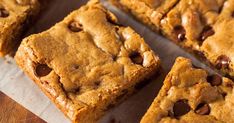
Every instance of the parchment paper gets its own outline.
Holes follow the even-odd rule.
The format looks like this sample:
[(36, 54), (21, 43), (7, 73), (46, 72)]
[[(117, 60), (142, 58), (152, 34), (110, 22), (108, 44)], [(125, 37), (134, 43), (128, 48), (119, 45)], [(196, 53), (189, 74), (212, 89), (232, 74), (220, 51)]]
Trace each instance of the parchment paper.
[[(141, 118), (144, 114), (152, 102), (160, 88), (165, 77), (168, 72), (173, 64), (176, 57), (179, 56), (184, 56), (192, 59), (195, 64), (200, 67), (205, 68), (212, 72), (212, 71), (193, 57), (181, 49), (177, 46), (166, 39), (156, 34), (141, 24), (142, 23), (137, 22), (128, 15), (107, 3), (108, 2), (103, 2), (104, 5), (118, 16), (120, 22), (126, 26), (129, 26), (133, 28), (140, 34), (144, 37), (146, 41), (157, 54), (159, 55), (162, 62), (163, 70), (160, 76), (156, 77), (156, 75), (149, 84), (141, 90), (119, 105), (109, 111), (99, 122), (102, 123), (107, 123), (115, 121), (117, 123), (137, 123)], [(8, 57), (0, 59), (0, 90), (20, 104), (49, 123), (68, 123), (70, 122), (50, 101), (30, 79), (19, 69), (15, 63), (14, 59), (11, 57)], [(86, 0), (54, 0), (46, 11), (42, 13), (35, 25), (28, 31), (27, 35), (40, 32), (47, 29), (52, 26), (57, 22), (63, 19), (67, 14), (73, 10), (79, 8), (83, 4), (85, 4)]]

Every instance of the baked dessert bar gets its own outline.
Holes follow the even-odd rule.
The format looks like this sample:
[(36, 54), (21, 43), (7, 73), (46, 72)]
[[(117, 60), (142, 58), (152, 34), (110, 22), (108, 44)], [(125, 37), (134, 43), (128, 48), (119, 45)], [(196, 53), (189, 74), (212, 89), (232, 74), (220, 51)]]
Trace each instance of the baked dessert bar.
[(27, 26), (28, 25), (31, 18), (36, 15), (39, 11), (40, 6), (38, 1), (36, 0), (0, 0), (0, 56), (3, 56), (13, 51), (13, 50), (16, 46), (16, 44), (19, 44), (20, 39), (21, 35), (24, 30), (25, 26)]
[(32, 35), (24, 39), (17, 52), (15, 58), (18, 64), (35, 82), (68, 118), (77, 123), (91, 123), (95, 122), (111, 107), (122, 100), (138, 88), (142, 81), (154, 74), (159, 69), (160, 63), (159, 59), (139, 35), (129, 27), (125, 27), (119, 26), (118, 22), (115, 16), (100, 5), (100, 3), (96, 0), (92, 0), (88, 4), (73, 12), (60, 22), (50, 29), (39, 34)]
[[(214, 34), (210, 36), (205, 40), (203, 42), (201, 46), (200, 45), (200, 50), (214, 67), (221, 71), (233, 79), (234, 79), (234, 54), (234, 29), (230, 26), (234, 24), (234, 0), (229, 0), (227, 1), (226, 1), (220, 14), (217, 19), (216, 23), (212, 26), (212, 30)], [(210, 32), (209, 30), (208, 33)]]
[(145, 24), (146, 24), (154, 30), (157, 31), (161, 30), (160, 29), (160, 21), (168, 12), (169, 11), (180, 1), (178, 0), (110, 0), (111, 2), (112, 3), (122, 9), (133, 14), (134, 16)]
[[(234, 20), (234, 13), (233, 15), (234, 7), (234, 0), (178, 0), (174, 2), (165, 0), (115, 0), (115, 4), (126, 10), (130, 11), (140, 20), (148, 25), (154, 30), (162, 34), (181, 46), (190, 52), (197, 56), (211, 66), (221, 71), (225, 75), (234, 78), (234, 74), (233, 55), (232, 51), (233, 47), (232, 44), (234, 43), (233, 38), (232, 24)], [(164, 8), (170, 6), (167, 10), (166, 8), (164, 12), (160, 12), (158, 8)]]
[(234, 116), (233, 118), (234, 110), (234, 102), (233, 104), (234, 91), (233, 87), (234, 85), (233, 81), (215, 74), (209, 74), (203, 69), (194, 68), (190, 60), (182, 57), (177, 58), (175, 63), (171, 70), (165, 79), (164, 84), (160, 91), (158, 95), (142, 119), (140, 123), (202, 123), (230, 123), (234, 122)]

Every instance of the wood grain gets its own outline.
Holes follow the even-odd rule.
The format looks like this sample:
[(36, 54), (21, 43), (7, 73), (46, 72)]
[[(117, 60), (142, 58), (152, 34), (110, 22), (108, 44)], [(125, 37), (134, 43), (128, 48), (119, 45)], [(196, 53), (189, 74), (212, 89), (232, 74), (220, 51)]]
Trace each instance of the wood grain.
[(0, 123), (47, 123), (41, 119), (23, 107), (11, 99), (0, 91)]

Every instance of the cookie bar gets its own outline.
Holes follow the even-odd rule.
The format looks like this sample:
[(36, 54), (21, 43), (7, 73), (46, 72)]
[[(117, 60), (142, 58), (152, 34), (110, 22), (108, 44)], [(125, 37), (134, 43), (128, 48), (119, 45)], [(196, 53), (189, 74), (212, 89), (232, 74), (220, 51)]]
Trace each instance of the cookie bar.
[(38, 1), (36, 0), (0, 0), (0, 46), (0, 56), (3, 56), (13, 51), (17, 43), (18, 45), (20, 40), (21, 35), (24, 30), (24, 28), (28, 25), (31, 18), (36, 15), (39, 11), (40, 6)]
[[(147, 24), (153, 29), (158, 32), (159, 32), (174, 42), (204, 61), (211, 66), (221, 71), (225, 76), (229, 76), (230, 78), (234, 78), (234, 74), (233, 55), (232, 51), (233, 47), (233, 38), (232, 29), (230, 25), (232, 25), (234, 16), (233, 12), (234, 10), (233, 4), (234, 2), (233, 0), (179, 0), (171, 3), (166, 0), (162, 1), (144, 0), (134, 0), (130, 1), (126, 0), (118, 0), (115, 2), (131, 11), (139, 20), (146, 23), (151, 22), (151, 24)], [(164, 9), (164, 14), (157, 9), (166, 7), (171, 6), (167, 9)], [(148, 7), (141, 7), (140, 3)], [(148, 19), (140, 17), (142, 16), (148, 17)], [(166, 4), (159, 4), (164, 3)], [(147, 22), (144, 21), (147, 20)]]
[(230, 26), (234, 24), (234, 0), (229, 0), (227, 1), (226, 1), (220, 14), (216, 22), (212, 27), (213, 31), (214, 34), (210, 36), (205, 40), (203, 41), (201, 47), (200, 45), (200, 50), (212, 65), (226, 75), (234, 79), (234, 59), (233, 55), (234, 51), (234, 29)]
[(190, 60), (185, 58), (180, 57), (177, 58), (175, 63), (171, 70), (165, 79), (164, 84), (160, 91), (158, 95), (142, 119), (140, 123), (202, 123), (230, 123), (234, 122), (233, 113), (234, 115), (234, 104), (233, 102), (234, 92), (233, 88), (234, 84), (231, 80), (223, 77), (223, 78), (218, 75), (213, 74), (209, 74), (203, 69), (194, 68)]
[(17, 52), (15, 58), (18, 64), (35, 82), (68, 118), (77, 123), (91, 123), (95, 122), (111, 107), (122, 100), (136, 90), (141, 82), (149, 77), (159, 70), (160, 63), (159, 59), (140, 36), (129, 27), (125, 27), (119, 26), (116, 17), (111, 13), (101, 6), (97, 0), (91, 0), (88, 4), (73, 12), (60, 22), (50, 29), (39, 34), (32, 35), (24, 39)]
[(161, 21), (161, 25), (162, 33), (167, 37), (181, 46), (185, 48), (197, 56), (201, 59), (205, 61), (213, 67), (221, 71), (225, 75), (230, 76), (230, 78), (234, 78), (234, 68), (232, 60), (233, 53), (232, 52), (234, 40), (233, 39), (233, 30), (230, 26), (234, 21), (232, 14), (234, 10), (234, 0), (217, 0), (211, 1), (201, 0), (197, 0), (190, 3), (186, 0), (181, 0), (173, 9), (169, 11), (165, 17)]
[(110, 0), (113, 4), (126, 11), (131, 13), (132, 14), (138, 19), (145, 24), (152, 28), (153, 30), (158, 31), (160, 30), (160, 21), (170, 9), (174, 7), (179, 1), (180, 0)]

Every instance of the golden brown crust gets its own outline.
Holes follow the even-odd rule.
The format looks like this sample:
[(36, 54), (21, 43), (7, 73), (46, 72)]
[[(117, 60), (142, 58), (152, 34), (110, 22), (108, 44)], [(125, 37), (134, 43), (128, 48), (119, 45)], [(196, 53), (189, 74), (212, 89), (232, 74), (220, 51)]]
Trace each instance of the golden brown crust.
[(141, 81), (149, 77), (159, 69), (160, 63), (159, 59), (139, 35), (134, 32), (131, 28), (118, 26), (116, 17), (111, 13), (105, 9), (95, 0), (93, 0), (86, 5), (73, 12), (62, 21), (50, 29), (42, 33), (30, 36), (24, 39), (16, 54), (15, 58), (20, 67), (32, 78), (47, 95), (64, 113), (68, 117), (74, 122), (84, 123), (88, 122), (90, 123), (95, 122), (107, 111), (109, 106), (118, 103), (135, 90), (134, 86)]

